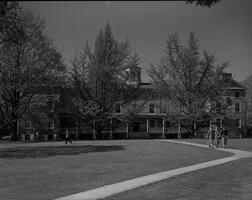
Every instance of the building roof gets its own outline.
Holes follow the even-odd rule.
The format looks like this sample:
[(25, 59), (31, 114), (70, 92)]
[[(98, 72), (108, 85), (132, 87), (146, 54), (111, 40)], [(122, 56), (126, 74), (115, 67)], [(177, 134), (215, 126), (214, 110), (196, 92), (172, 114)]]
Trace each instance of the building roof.
[(140, 83), (139, 86), (140, 88), (145, 89), (153, 89), (154, 87), (155, 86), (151, 83)]
[(244, 86), (233, 79), (232, 78), (229, 84), (228, 89), (246, 89)]

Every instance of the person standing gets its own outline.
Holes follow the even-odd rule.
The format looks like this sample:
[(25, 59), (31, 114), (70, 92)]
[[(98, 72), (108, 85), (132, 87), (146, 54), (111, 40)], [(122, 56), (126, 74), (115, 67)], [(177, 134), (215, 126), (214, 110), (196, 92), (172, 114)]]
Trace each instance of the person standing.
[(223, 148), (226, 148), (228, 135), (228, 130), (224, 127), (222, 131), (221, 132), (222, 144)]
[(70, 136), (68, 130), (66, 128), (65, 136), (66, 134), (65, 144), (67, 144), (67, 142), (73, 143), (72, 142), (70, 139)]

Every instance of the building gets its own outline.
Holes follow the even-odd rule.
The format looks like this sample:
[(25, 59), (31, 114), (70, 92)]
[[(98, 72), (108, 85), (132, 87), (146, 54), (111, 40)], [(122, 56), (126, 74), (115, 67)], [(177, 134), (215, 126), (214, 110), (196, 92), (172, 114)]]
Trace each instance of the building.
[(228, 127), (228, 128), (232, 134), (230, 137), (241, 137), (245, 130), (246, 126), (246, 119), (245, 102), (246, 88), (234, 80), (231, 73), (228, 73), (224, 74), (224, 75), (228, 82), (229, 80), (229, 84), (225, 92), (219, 105), (220, 107), (223, 105), (227, 105), (226, 111), (226, 115), (215, 119), (215, 124), (220, 127), (224, 126)]
[[(172, 102), (168, 99), (159, 97), (157, 88), (153, 87), (152, 83), (143, 83), (141, 80), (141, 69), (137, 68), (132, 74), (132, 81), (139, 86), (142, 92), (137, 100), (126, 105), (116, 104), (112, 111), (112, 116), (107, 123), (107, 128), (103, 130), (102, 135), (97, 134), (93, 128), (87, 125), (85, 121), (79, 116), (77, 111), (74, 107), (71, 98), (74, 94), (72, 88), (63, 88), (56, 86), (47, 87), (45, 86), (35, 91), (38, 98), (42, 99), (47, 108), (47, 113), (44, 119), (44, 128), (40, 130), (44, 140), (52, 140), (65, 139), (65, 128), (70, 132), (70, 136), (74, 139), (87, 139), (132, 138), (182, 138), (186, 136), (186, 132), (180, 125), (168, 120), (167, 113), (172, 107)], [(245, 88), (233, 79), (231, 73), (227, 73), (223, 75), (229, 81), (229, 85), (222, 99), (218, 104), (219, 108), (227, 104), (227, 110), (226, 114), (218, 117), (211, 121), (207, 120), (203, 123), (197, 125), (198, 137), (204, 137), (211, 124), (215, 124), (220, 127), (225, 126), (232, 132), (232, 137), (240, 137), (244, 128), (246, 123), (244, 102), (245, 94)], [(39, 128), (37, 124), (33, 122), (35, 118), (34, 115), (26, 124), (22, 137), (23, 140), (34, 140), (34, 130)]]

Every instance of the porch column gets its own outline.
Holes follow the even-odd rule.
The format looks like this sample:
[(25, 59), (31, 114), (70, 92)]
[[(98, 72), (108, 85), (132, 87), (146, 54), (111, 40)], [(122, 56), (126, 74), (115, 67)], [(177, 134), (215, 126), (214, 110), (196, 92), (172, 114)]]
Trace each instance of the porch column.
[(76, 139), (79, 139), (79, 135), (78, 122), (78, 118), (76, 118)]
[(146, 130), (148, 134), (149, 132), (149, 120), (147, 116), (146, 123)]
[(57, 134), (53, 134), (53, 140), (56, 141), (57, 139)]
[(129, 126), (129, 124), (127, 120), (126, 127), (126, 139), (128, 139)]
[(181, 139), (181, 127), (179, 122), (178, 127), (178, 139)]
[(163, 124), (162, 130), (162, 134), (161, 138), (163, 138), (164, 140), (165, 136), (165, 118), (163, 116), (163, 121), (162, 126)]
[(112, 128), (113, 124), (113, 118), (111, 118), (110, 121), (111, 128), (109, 136), (109, 139), (113, 139), (113, 126)]
[(197, 136), (196, 131), (196, 122), (194, 122), (194, 136), (196, 137)]
[(48, 141), (48, 134), (44, 134), (44, 141)]
[(93, 122), (94, 126), (93, 131), (93, 135), (92, 136), (94, 140), (96, 139), (96, 135), (95, 126), (95, 121)]

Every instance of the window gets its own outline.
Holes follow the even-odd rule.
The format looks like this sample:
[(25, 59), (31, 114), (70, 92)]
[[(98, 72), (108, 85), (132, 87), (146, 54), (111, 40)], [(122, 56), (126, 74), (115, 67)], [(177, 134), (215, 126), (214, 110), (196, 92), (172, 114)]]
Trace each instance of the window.
[(169, 127), (170, 126), (170, 122), (168, 121), (165, 122), (165, 127)]
[(150, 126), (151, 128), (155, 127), (155, 120), (150, 120)]
[(150, 97), (151, 99), (155, 99), (155, 95), (154, 91), (151, 91), (150, 93)]
[(240, 92), (235, 92), (235, 97), (238, 98), (240, 97)]
[(53, 111), (53, 102), (52, 101), (48, 101), (47, 104), (48, 109), (51, 111)]
[(216, 123), (217, 127), (222, 127), (222, 120), (220, 119), (216, 119)]
[(120, 104), (116, 104), (115, 107), (115, 111), (116, 113), (120, 113)]
[(54, 129), (54, 119), (49, 119), (48, 128), (50, 129)]
[(216, 109), (217, 111), (221, 111), (221, 104), (222, 103), (218, 102), (216, 104)]
[(228, 105), (232, 105), (232, 101), (230, 97), (227, 97), (226, 100), (226, 104)]
[(157, 127), (162, 127), (163, 125), (163, 120), (162, 119), (158, 119), (157, 122)]
[(135, 79), (136, 81), (137, 77), (137, 73), (135, 71), (131, 71), (131, 75), (132, 79)]
[(235, 122), (236, 128), (241, 128), (241, 119), (236, 119)]
[(31, 129), (32, 128), (32, 124), (31, 121), (26, 121), (25, 124), (25, 128), (27, 129)]
[(240, 105), (240, 103), (235, 103), (235, 112), (241, 112)]
[(154, 105), (152, 104), (150, 104), (149, 110), (150, 108), (149, 112), (151, 113), (154, 113)]

